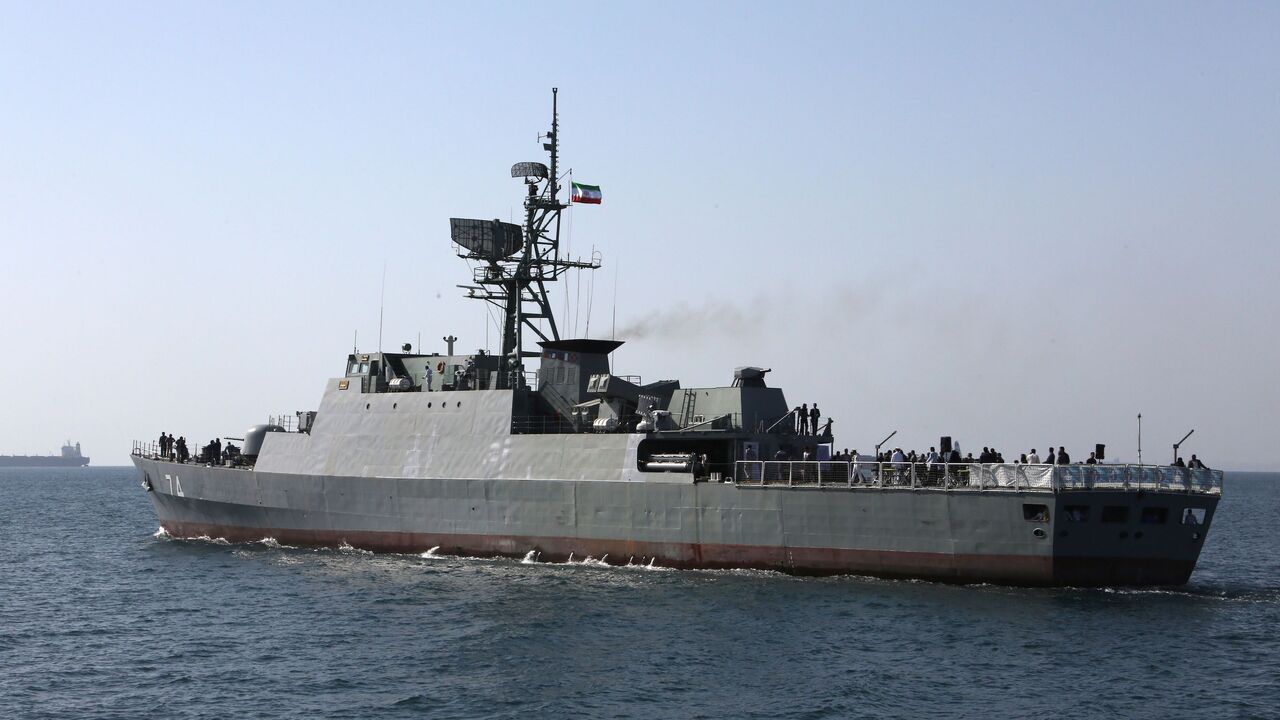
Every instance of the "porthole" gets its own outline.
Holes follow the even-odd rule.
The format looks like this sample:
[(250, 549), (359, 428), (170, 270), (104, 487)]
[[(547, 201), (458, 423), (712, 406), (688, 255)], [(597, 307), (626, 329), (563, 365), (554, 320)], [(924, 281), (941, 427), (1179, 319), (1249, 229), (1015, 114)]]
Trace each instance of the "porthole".
[(461, 402), (460, 401), (456, 403), (456, 407), (460, 408), (461, 404)]
[(371, 407), (369, 403), (366, 403), (366, 407), (367, 411)]
[(1138, 531), (1134, 533), (1134, 539), (1140, 539), (1144, 536), (1142, 531)]
[(393, 403), (393, 409), (397, 409), (398, 407), (398, 403)]
[(1033, 531), (1033, 535), (1038, 538), (1042, 538), (1046, 537), (1046, 531), (1042, 528), (1035, 528)]
[(1192, 540), (1197, 542), (1201, 535), (1197, 532), (1193, 532), (1191, 536)]

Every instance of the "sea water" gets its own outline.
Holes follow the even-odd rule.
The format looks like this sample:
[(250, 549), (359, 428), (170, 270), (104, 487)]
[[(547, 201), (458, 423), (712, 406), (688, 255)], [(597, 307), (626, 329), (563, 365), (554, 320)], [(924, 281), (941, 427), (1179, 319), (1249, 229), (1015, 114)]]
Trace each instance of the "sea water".
[(494, 560), (290, 548), (269, 539), (246, 544), (168, 538), (158, 527), (149, 499), (131, 468), (0, 470), (0, 718), (516, 718), (547, 717), (696, 718), (997, 717), (1277, 717), (1280, 692), (1280, 475), (1232, 473), (1193, 580), (1186, 587), (1158, 589), (1025, 589), (842, 577), (813, 579), (753, 571), (676, 571), (608, 556), (550, 565), (537, 558)]

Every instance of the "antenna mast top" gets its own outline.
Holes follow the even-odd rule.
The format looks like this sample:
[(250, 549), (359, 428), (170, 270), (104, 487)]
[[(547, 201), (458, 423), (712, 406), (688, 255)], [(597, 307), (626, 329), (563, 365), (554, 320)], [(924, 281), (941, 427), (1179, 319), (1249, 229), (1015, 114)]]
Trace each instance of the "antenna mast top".
[[(560, 214), (568, 206), (559, 202), (558, 147), (558, 88), (552, 88), (553, 100), (551, 129), (538, 137), (549, 156), (550, 167), (537, 162), (517, 162), (511, 169), (512, 177), (522, 178), (527, 189), (524, 201), (525, 215), (523, 226), (492, 220), (451, 219), (451, 235), (460, 257), (480, 261), (473, 270), (473, 285), (461, 285), (468, 297), (487, 301), (503, 310), (502, 348), (499, 360), (500, 369), (497, 389), (523, 386), (523, 358), (540, 356), (539, 352), (523, 350), (524, 329), (531, 330), (542, 342), (560, 339), (546, 284), (555, 281), (572, 269), (596, 269), (601, 266), (598, 258), (586, 261), (561, 258), (559, 251)], [(542, 329), (535, 320), (546, 320), (547, 330)]]

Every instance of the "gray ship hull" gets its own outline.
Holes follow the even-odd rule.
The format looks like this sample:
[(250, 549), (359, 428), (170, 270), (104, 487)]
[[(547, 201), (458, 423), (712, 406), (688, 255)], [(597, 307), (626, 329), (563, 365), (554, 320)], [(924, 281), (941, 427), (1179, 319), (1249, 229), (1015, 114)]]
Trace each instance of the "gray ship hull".
[(175, 536), (251, 541), (270, 537), (289, 545), (352, 546), (380, 551), (522, 556), (534, 551), (550, 562), (575, 556), (685, 568), (762, 568), (794, 573), (851, 574), (1029, 585), (1181, 584), (1190, 577), (1221, 492), (1222, 474), (1199, 467), (962, 463), (949, 435), (924, 460), (898, 450), (875, 459), (837, 450), (831, 421), (814, 405), (793, 406), (766, 379), (769, 367), (736, 366), (730, 385), (687, 387), (677, 380), (614, 374), (619, 340), (560, 336), (547, 286), (568, 272), (600, 268), (599, 255), (576, 259), (561, 251), (557, 116), (553, 91), (551, 132), (539, 136), (550, 163), (520, 162), (510, 172), (524, 184), (524, 225), (484, 219), (450, 218), (450, 245), (473, 268), (466, 296), (502, 308), (500, 350), (455, 354), (455, 336), (444, 337), (447, 351), (351, 352), (341, 375), (327, 381), (319, 407), (249, 428), (238, 449), (211, 442), (194, 455), (208, 464), (175, 464), (173, 451), (135, 442), (134, 456), (163, 528)]
[[(135, 456), (162, 526), (171, 536), (223, 538), (234, 543), (269, 538), (296, 546), (351, 546), (375, 551), (521, 557), (534, 550), (545, 561), (592, 557), (616, 564), (649, 563), (678, 568), (760, 568), (800, 574), (856, 574), (968, 583), (987, 582), (1018, 585), (1175, 585), (1188, 581), (1218, 501), (1216, 495), (1099, 490), (1077, 491), (949, 491), (937, 488), (752, 486), (731, 483), (617, 482), (591, 480), (391, 478), (289, 474), (176, 463)], [(1091, 523), (1063, 524), (1067, 507), (1090, 507)], [(1124, 522), (1102, 522), (1104, 508), (1127, 508)], [(1176, 520), (1192, 507), (1204, 518), (1193, 526)], [(1163, 508), (1165, 523), (1143, 522), (1150, 508)], [(1028, 520), (1027, 507), (1047, 506), (1049, 514)]]

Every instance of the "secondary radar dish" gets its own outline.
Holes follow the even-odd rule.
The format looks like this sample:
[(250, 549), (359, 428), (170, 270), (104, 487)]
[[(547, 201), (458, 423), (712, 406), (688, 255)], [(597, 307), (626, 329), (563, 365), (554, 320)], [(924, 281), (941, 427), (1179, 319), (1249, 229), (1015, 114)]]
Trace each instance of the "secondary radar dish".
[(545, 179), (549, 177), (549, 171), (546, 165), (539, 162), (520, 162), (513, 165), (511, 169), (511, 177), (516, 178), (528, 178)]
[(523, 228), (519, 225), (493, 220), (450, 218), (452, 241), (468, 251), (466, 256), (488, 260), (500, 260), (512, 255), (521, 249), (523, 242)]

